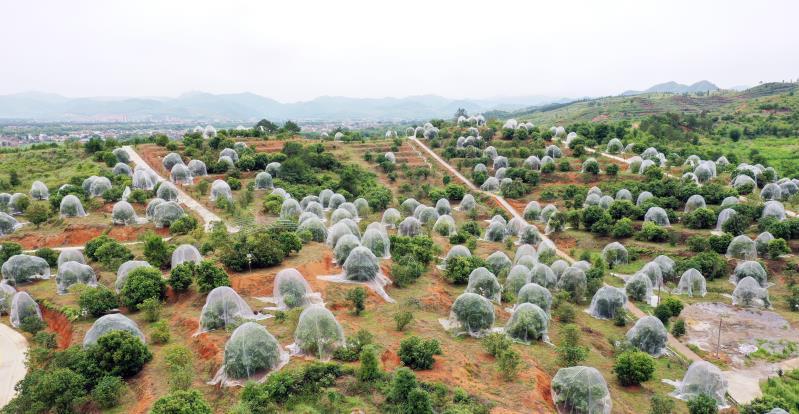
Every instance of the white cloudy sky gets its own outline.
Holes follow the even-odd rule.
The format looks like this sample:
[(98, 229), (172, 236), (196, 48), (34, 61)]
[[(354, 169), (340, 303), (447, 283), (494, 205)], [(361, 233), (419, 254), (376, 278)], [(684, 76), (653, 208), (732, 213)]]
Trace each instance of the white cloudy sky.
[(327, 95), (371, 97), (437, 94), (454, 98), (543, 94), (553, 96), (609, 95), (669, 80), (689, 83), (706, 78), (724, 87), (799, 77), (799, 1), (646, 1), (450, 1), (430, 0), (376, 1), (148, 0), (126, 1), (0, 0), (0, 94), (35, 90), (74, 96), (172, 96), (198, 90), (220, 93), (249, 91), (287, 102)]

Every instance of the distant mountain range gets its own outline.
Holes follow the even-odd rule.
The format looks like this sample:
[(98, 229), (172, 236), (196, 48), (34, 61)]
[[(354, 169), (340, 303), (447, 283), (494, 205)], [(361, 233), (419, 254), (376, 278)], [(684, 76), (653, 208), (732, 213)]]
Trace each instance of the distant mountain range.
[(527, 96), (472, 100), (456, 100), (433, 95), (412, 96), (403, 98), (354, 98), (326, 96), (303, 102), (285, 103), (251, 93), (215, 94), (200, 92), (187, 93), (175, 98), (148, 97), (136, 98), (69, 98), (54, 94), (34, 92), (0, 96), (0, 119), (21, 119), (41, 121), (203, 121), (207, 122), (232, 121), (252, 122), (264, 118), (277, 121), (290, 120), (301, 121), (394, 121), (425, 120), (433, 118), (450, 118), (460, 107), (473, 114), (494, 110), (510, 111), (557, 102), (566, 102), (570, 99), (541, 96)]
[(690, 85), (685, 85), (672, 81), (655, 85), (643, 91), (628, 90), (622, 93), (623, 96), (636, 95), (648, 93), (672, 93), (676, 94), (691, 93), (714, 91), (721, 89), (710, 81), (703, 80)]

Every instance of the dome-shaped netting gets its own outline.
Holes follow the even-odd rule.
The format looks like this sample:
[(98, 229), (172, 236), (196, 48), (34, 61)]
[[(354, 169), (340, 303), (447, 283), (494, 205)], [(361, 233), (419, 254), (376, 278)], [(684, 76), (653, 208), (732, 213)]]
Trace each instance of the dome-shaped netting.
[(331, 196), (328, 204), (328, 208), (331, 210), (335, 210), (336, 209), (343, 204), (347, 202), (344, 196), (340, 194), (336, 193)]
[(616, 138), (612, 138), (608, 143), (606, 147), (606, 152), (607, 152), (611, 154), (617, 154), (623, 151), (624, 147), (623, 143), (618, 139)]
[(448, 237), (458, 232), (457, 231), (455, 220), (449, 215), (441, 215), (435, 222), (433, 229), (434, 231), (443, 236)]
[(170, 171), (170, 175), (171, 181), (175, 183), (180, 184), (188, 185), (193, 183), (193, 177), (189, 169), (186, 165), (182, 164), (175, 164)]
[(349, 210), (342, 208), (337, 208), (332, 212), (330, 216), (330, 220), (331, 224), (335, 224), (344, 219), (353, 219), (355, 218)]
[(444, 198), (440, 198), (436, 203), (435, 208), (438, 214), (441, 215), (448, 215), (450, 214), (452, 210), (450, 204), (448, 200)]
[(136, 213), (131, 204), (126, 201), (119, 201), (113, 206), (112, 213), (112, 222), (115, 224), (129, 225), (138, 223), (139, 219)]
[(503, 289), (504, 291), (512, 293), (515, 297), (523, 286), (531, 282), (531, 273), (530, 269), (522, 265), (514, 265), (510, 270), (507, 275)]
[(759, 307), (766, 308), (770, 307), (770, 302), (767, 289), (762, 287), (757, 280), (752, 277), (747, 276), (740, 280), (737, 284), (733, 292), (733, 305), (748, 307)]
[(541, 161), (538, 156), (532, 155), (528, 157), (527, 157), (523, 163), (524, 166), (533, 170), (540, 170), (541, 166)]
[(0, 236), (10, 234), (23, 226), (15, 218), (3, 212), (0, 212)]
[(79, 198), (74, 195), (69, 194), (62, 199), (60, 203), (59, 212), (61, 217), (82, 217), (88, 215), (85, 211)]
[(537, 244), (542, 241), (542, 237), (537, 227), (525, 223), (519, 233), (519, 242), (526, 244)]
[(411, 216), (407, 217), (400, 223), (398, 233), (401, 236), (415, 236), (421, 234), (421, 223), (414, 217)]
[(496, 242), (501, 242), (505, 239), (506, 233), (506, 227), (502, 223), (497, 221), (494, 221), (490, 223), (485, 235), (485, 239), (489, 241)]
[(90, 191), (91, 186), (94, 181), (95, 180), (100, 177), (96, 176), (93, 175), (83, 180), (81, 186), (84, 192), (84, 193), (88, 194)]
[(91, 180), (87, 194), (91, 197), (95, 197), (102, 196), (106, 191), (111, 189), (112, 185), (110, 181), (107, 177), (96, 177), (92, 180)]
[(492, 301), (499, 302), (501, 297), (502, 288), (494, 274), (484, 267), (478, 267), (470, 273), (467, 286), (465, 291), (478, 294)]
[(282, 203), (279, 217), (282, 219), (287, 219), (296, 221), (299, 217), (302, 212), (302, 208), (300, 206), (298, 201), (292, 198), (286, 199)]
[(300, 307), (304, 307), (311, 304), (321, 302), (319, 294), (313, 292), (309, 284), (299, 271), (294, 268), (287, 268), (278, 272), (275, 278), (272, 301), (276, 304), (278, 310), (285, 310)]
[(0, 282), (0, 315), (9, 313), (11, 304), (13, 297), (17, 292), (15, 288), (10, 285), (4, 280)]
[(727, 249), (726, 255), (731, 258), (746, 260), (755, 260), (757, 257), (757, 252), (755, 242), (746, 235), (739, 235), (732, 239)]
[(761, 256), (766, 254), (768, 248), (768, 244), (776, 238), (768, 231), (764, 231), (758, 235), (755, 239), (756, 248), (758, 252)]
[(349, 234), (357, 237), (361, 236), (357, 232), (353, 230), (351, 226), (348, 225), (347, 219), (344, 219), (337, 223), (336, 223), (328, 229), (327, 235), (326, 244), (331, 247), (335, 247), (339, 239), (345, 235)]
[(136, 260), (132, 260), (123, 263), (118, 269), (116, 275), (115, 284), (115, 288), (117, 292), (121, 291), (124, 286), (128, 276), (130, 272), (140, 267), (152, 267), (149, 263), (145, 261)]
[(677, 288), (672, 292), (676, 294), (684, 294), (690, 296), (699, 296), (703, 297), (707, 294), (706, 284), (706, 280), (702, 274), (697, 270), (693, 268), (690, 268), (683, 273), (680, 277)]
[(130, 162), (130, 158), (129, 155), (125, 149), (121, 148), (115, 148), (112, 152), (112, 154), (116, 157), (118, 161), (122, 163), (126, 163)]
[(179, 194), (178, 190), (173, 183), (164, 181), (160, 184), (156, 193), (156, 197), (162, 199), (166, 201), (177, 201)]
[(485, 164), (481, 163), (477, 163), (473, 168), (473, 171), (474, 173), (483, 172), (487, 173), (489, 171), (488, 170)]
[(232, 191), (228, 183), (222, 180), (217, 179), (212, 183), (210, 193), (210, 200), (215, 201), (220, 198), (224, 198), (228, 200), (228, 201), (232, 200)]
[(704, 183), (715, 177), (715, 165), (709, 162), (707, 162), (699, 165), (694, 169), (693, 173), (699, 183)]
[(83, 348), (87, 347), (96, 343), (99, 338), (108, 333), (114, 331), (125, 331), (129, 332), (134, 336), (140, 339), (142, 343), (146, 344), (146, 340), (144, 334), (139, 328), (136, 322), (121, 314), (109, 314), (98, 318), (84, 336), (83, 341)]
[(647, 200), (654, 198), (654, 195), (650, 192), (646, 191), (642, 191), (638, 196), (636, 200), (636, 206), (640, 206)]
[(689, 197), (685, 204), (684, 212), (688, 213), (695, 210), (699, 208), (706, 208), (706, 203), (704, 197), (696, 194)]
[(550, 218), (558, 211), (556, 206), (552, 204), (547, 204), (541, 211), (540, 216), (540, 220), (543, 222), (548, 223)]
[(518, 246), (515, 252), (514, 257), (514, 264), (517, 264), (522, 257), (527, 256), (531, 256), (537, 259), (538, 255), (536, 251), (535, 247), (529, 244), (523, 244)]
[(173, 152), (166, 155), (163, 159), (163, 165), (166, 170), (169, 171), (177, 164), (183, 164), (183, 160), (179, 154)]
[(588, 310), (589, 314), (600, 319), (613, 319), (618, 314), (623, 311), (628, 298), (624, 290), (610, 286), (603, 286), (597, 290), (593, 297)]
[(552, 158), (558, 158), (562, 157), (562, 152), (560, 148), (558, 146), (554, 145), (550, 145), (546, 147), (545, 152), (546, 155)]
[(336, 263), (340, 266), (344, 264), (351, 251), (360, 245), (359, 238), (351, 234), (345, 234), (338, 239), (334, 248), (334, 259)]
[(287, 191), (282, 188), (278, 187), (275, 187), (270, 193), (270, 195), (273, 194), (280, 196), (283, 199), (291, 198), (291, 196)]
[(305, 211), (309, 211), (307, 206), (314, 204), (318, 204), (320, 208), (323, 208), (320, 203), (320, 198), (316, 195), (308, 195), (304, 197), (303, 197), (301, 201), (300, 200), (300, 205), (304, 212)]
[(687, 166), (693, 168), (697, 167), (700, 163), (702, 159), (697, 155), (693, 154), (689, 156), (688, 156), (683, 164), (685, 166)]
[(760, 194), (761, 198), (765, 201), (772, 200), (782, 200), (782, 192), (780, 186), (774, 183), (768, 183), (761, 189)]
[(557, 248), (551, 240), (545, 238), (538, 246), (538, 255), (540, 256), (553, 255), (557, 255)]
[(621, 243), (617, 242), (613, 242), (608, 244), (603, 248), (602, 253), (603, 258), (606, 263), (614, 265), (624, 264), (628, 263), (628, 251)]
[(668, 215), (664, 209), (660, 207), (654, 206), (649, 208), (645, 214), (644, 221), (648, 222), (652, 222), (660, 226), (664, 226), (666, 227), (670, 226), (670, 223)]
[(736, 284), (743, 279), (747, 277), (751, 277), (755, 279), (761, 287), (768, 287), (768, 276), (766, 271), (762, 265), (756, 261), (748, 260), (737, 264), (730, 279), (731, 282)]
[(589, 157), (582, 163), (581, 172), (584, 173), (594, 171), (599, 171), (599, 164), (595, 158), (591, 157)]
[(721, 207), (724, 208), (732, 206), (739, 204), (739, 200), (738, 197), (732, 196), (727, 196), (729, 197), (725, 197), (721, 203)]
[(650, 168), (657, 167), (657, 163), (655, 161), (648, 159), (644, 159), (641, 163), (638, 172), (639, 174), (643, 174)]
[(491, 272), (495, 274), (499, 274), (503, 269), (510, 269), (512, 263), (508, 256), (504, 252), (496, 251), (490, 255), (486, 259), (486, 266)]
[(625, 285), (625, 290), (628, 296), (633, 300), (645, 302), (648, 302), (653, 294), (653, 287), (652, 280), (645, 273), (638, 272), (628, 279)]
[(171, 269), (173, 269), (179, 265), (186, 262), (192, 262), (196, 264), (200, 263), (202, 260), (202, 256), (199, 251), (196, 247), (190, 244), (181, 244), (174, 250), (171, 256)]
[(56, 277), (57, 290), (59, 294), (66, 294), (69, 288), (75, 284), (83, 284), (91, 286), (97, 286), (97, 277), (92, 267), (78, 262), (70, 261), (59, 265)]
[(326, 208), (328, 207), (330, 199), (333, 195), (335, 193), (331, 190), (329, 189), (325, 189), (320, 192), (319, 197), (319, 201), (322, 206)]
[(148, 218), (154, 218), (155, 214), (155, 210), (157, 206), (163, 203), (165, 203), (165, 200), (158, 198), (154, 198), (148, 202), (147, 206), (145, 211)]
[(37, 279), (50, 279), (50, 268), (46, 260), (37, 256), (23, 254), (19, 254), (10, 257), (0, 268), (3, 279), (16, 284), (28, 282)]
[(762, 214), (762, 218), (769, 217), (774, 217), (780, 220), (785, 219), (786, 215), (785, 209), (782, 203), (778, 201), (769, 201), (765, 203)]
[(591, 269), (591, 263), (586, 260), (580, 260), (571, 265), (571, 267), (577, 268), (586, 272)]
[(737, 212), (731, 208), (725, 208), (719, 212), (716, 227), (716, 231), (722, 231), (724, 223), (726, 223), (729, 219), (737, 214)]
[(662, 255), (658, 255), (652, 262), (656, 263), (660, 268), (662, 277), (670, 279), (676, 275), (676, 262), (668, 256)]
[(268, 373), (278, 370), (289, 361), (289, 354), (280, 345), (271, 333), (263, 326), (253, 322), (246, 322), (235, 329), (225, 345), (223, 364), (209, 384), (222, 384), (226, 386), (240, 386), (246, 381), (252, 380), (261, 381), (265, 379)]
[(699, 179), (694, 173), (688, 172), (684, 173), (681, 177), (681, 181), (684, 183), (693, 182), (697, 184), (699, 184)]
[(82, 264), (86, 263), (84, 256), (81, 250), (74, 248), (67, 248), (62, 250), (59, 254), (57, 261), (57, 265), (59, 266), (64, 263), (69, 262), (77, 262)]
[(584, 271), (575, 267), (570, 267), (563, 272), (558, 281), (557, 286), (559, 289), (569, 293), (573, 298), (582, 299), (585, 294), (587, 286), (587, 279)]
[(348, 212), (351, 216), (350, 218), (354, 220), (359, 221), (360, 219), (358, 210), (354, 203), (347, 202), (343, 202), (336, 208), (337, 212), (339, 210), (344, 210)]
[(474, 337), (481, 337), (492, 328), (495, 318), (493, 305), (487, 298), (475, 293), (466, 292), (457, 297), (452, 306), (449, 319), (440, 321), (447, 330), (455, 334), (467, 334)]
[(523, 228), (528, 225), (524, 219), (520, 217), (514, 217), (506, 224), (506, 231), (507, 235), (512, 236), (519, 236)]
[[(325, 221), (324, 214), (324, 209), (320, 203), (316, 201), (310, 201), (307, 205), (303, 207), (304, 212), (312, 213), (316, 216), (321, 220)], [(302, 207), (302, 202), (301, 205)]]
[(527, 283), (519, 291), (516, 297), (516, 304), (519, 305), (525, 303), (529, 303), (534, 304), (544, 310), (548, 314), (550, 311), (552, 303), (552, 295), (548, 289), (536, 283)]
[(311, 240), (318, 242), (325, 242), (328, 236), (326, 228), (322, 222), (318, 217), (314, 216), (306, 220), (302, 220), (298, 226), (297, 231), (298, 233), (306, 231), (310, 232), (311, 236)]
[(599, 202), (599, 206), (600, 206), (604, 209), (608, 209), (613, 203), (614, 202), (614, 198), (607, 195), (605, 195), (600, 198)]
[(370, 214), (371, 210), (369, 204), (367, 200), (363, 198), (358, 198), (352, 203), (355, 207), (358, 217), (365, 217)]
[(484, 191), (495, 192), (499, 191), (500, 183), (498, 179), (494, 177), (488, 177), (481, 186), (480, 188)]
[(565, 260), (559, 259), (553, 262), (550, 266), (550, 267), (558, 280), (564, 272), (569, 268), (569, 265)]
[(490, 223), (497, 222), (503, 225), (503, 226), (507, 225), (507, 222), (505, 218), (498, 214), (496, 215), (494, 215), (489, 221)]
[(153, 210), (152, 219), (157, 228), (167, 227), (185, 215), (184, 211), (176, 201), (165, 201), (155, 206)]
[(401, 214), (398, 209), (390, 208), (385, 210), (382, 216), (381, 223), (387, 228), (396, 228), (402, 219)]
[(385, 160), (392, 164), (395, 164), (396, 162), (396, 155), (392, 152), (386, 152), (384, 155)]
[(792, 195), (799, 193), (799, 186), (795, 183), (791, 181), (786, 181), (778, 185), (780, 185), (781, 192), (784, 198), (790, 197)]
[(633, 198), (631, 192), (625, 188), (618, 190), (616, 194), (615, 195), (615, 200), (622, 200), (631, 201), (632, 203)]
[(498, 153), (495, 147), (491, 146), (487, 146), (483, 151), (483, 155), (488, 158), (493, 160), (494, 159), (498, 156)]
[(189, 161), (188, 166), (188, 170), (193, 177), (207, 176), (207, 165), (202, 161), (197, 159)]
[(547, 335), (549, 318), (546, 312), (538, 306), (532, 303), (523, 303), (516, 306), (511, 317), (504, 327), (504, 331), (507, 336), (517, 341), (524, 343), (528, 343), (539, 340), (548, 341)]
[(238, 154), (234, 149), (230, 148), (224, 148), (224, 149), (220, 151), (220, 157), (230, 157), (234, 162), (238, 162), (239, 158)]
[(636, 322), (634, 326), (626, 333), (626, 339), (631, 345), (640, 350), (654, 356), (662, 356), (666, 351), (666, 346), (668, 334), (666, 328), (658, 318), (653, 316), (645, 316)]
[(502, 156), (498, 156), (493, 159), (493, 163), (492, 166), (495, 171), (501, 168), (505, 168), (509, 167), (509, 162), (507, 157)]
[(680, 399), (688, 401), (702, 394), (706, 395), (716, 400), (719, 405), (726, 406), (727, 380), (719, 368), (711, 363), (706, 361), (696, 361), (691, 364), (685, 374), (682, 380), (677, 384), (677, 388), (672, 395)]
[(515, 262), (515, 264), (521, 265), (526, 267), (531, 270), (532, 270), (534, 266), (538, 263), (537, 258), (536, 256), (532, 255), (525, 255), (518, 257)]
[(464, 211), (466, 212), (471, 211), (476, 208), (476, 202), (474, 197), (470, 194), (465, 194), (458, 207), (459, 212), (460, 211)]
[(361, 282), (368, 282), (376, 280), (380, 271), (378, 258), (368, 248), (359, 245), (352, 249), (346, 259), (343, 265), (344, 271), (344, 275), (347, 280)]
[(259, 319), (259, 316), (255, 314), (247, 303), (231, 288), (227, 286), (219, 286), (210, 291), (201, 312), (200, 319), (199, 332), (204, 332), (237, 326), (247, 320)]
[(222, 164), (226, 165), (225, 171), (229, 170), (235, 166), (235, 161), (229, 156), (223, 155), (218, 158), (217, 163), (218, 164)]
[(583, 205), (585, 207), (592, 206), (596, 206), (600, 204), (601, 197), (602, 196), (596, 193), (589, 193), (587, 195)]
[(525, 207), (523, 213), (523, 217), (527, 220), (533, 221), (536, 220), (540, 220), (541, 210), (540, 204), (536, 201), (530, 201)]
[(40, 181), (33, 181), (32, 185), (29, 193), (32, 199), (37, 200), (47, 200), (49, 197), (49, 191), (46, 185)]
[(557, 277), (552, 269), (548, 266), (542, 263), (536, 263), (531, 270), (531, 282), (536, 283), (546, 288), (555, 287), (557, 281)]
[(314, 356), (322, 360), (328, 360), (334, 351), (345, 344), (345, 339), (343, 330), (341, 326), (337, 321), (332, 313), (321, 305), (311, 305), (304, 309), (299, 318), (294, 334), (296, 349), (303, 353)]
[(374, 228), (367, 228), (361, 239), (361, 244), (372, 252), (377, 258), (390, 258), (390, 240), (384, 228), (382, 231)]
[(132, 186), (134, 188), (148, 190), (152, 190), (155, 186), (157, 180), (148, 170), (136, 168), (133, 173)]
[(637, 273), (641, 273), (645, 275), (649, 278), (651, 282), (653, 287), (663, 286), (664, 282), (663, 276), (663, 272), (661, 266), (656, 261), (652, 261), (645, 264)]
[(416, 209), (421, 203), (416, 200), (413, 198), (409, 198), (407, 199), (406, 199), (401, 203), (400, 208), (406, 215), (410, 215), (413, 214)]
[(133, 172), (131, 168), (126, 164), (119, 162), (113, 167), (112, 172), (115, 175), (123, 175), (132, 176)]
[(741, 175), (737, 175), (733, 181), (732, 186), (736, 189), (740, 189), (746, 187), (752, 188), (756, 188), (757, 184), (753, 178), (749, 176), (744, 174), (739, 174)]
[(628, 172), (633, 173), (638, 173), (640, 169), (641, 165), (643, 161), (641, 157), (639, 156), (632, 156), (634, 157), (630, 157), (627, 161), (629, 166), (628, 168)]
[(498, 168), (495, 172), (494, 177), (498, 179), (501, 182), (506, 178), (507, 168), (503, 167), (504, 168)]
[(556, 406), (559, 413), (578, 414), (610, 414), (612, 410), (612, 402), (605, 379), (596, 368), (582, 366), (560, 368), (552, 379), (551, 386), (552, 399)]
[(12, 298), (9, 313), (12, 326), (19, 329), (23, 321), (27, 318), (33, 318), (42, 319), (40, 308), (33, 298), (26, 292), (16, 292)]

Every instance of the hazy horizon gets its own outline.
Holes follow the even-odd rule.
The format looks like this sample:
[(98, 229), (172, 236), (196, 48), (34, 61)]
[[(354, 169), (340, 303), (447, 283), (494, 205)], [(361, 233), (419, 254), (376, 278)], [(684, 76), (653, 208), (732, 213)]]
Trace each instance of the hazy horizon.
[[(0, 44), (0, 52), (6, 64), (0, 66), (0, 95), (35, 91), (73, 97), (174, 97), (193, 91), (221, 94), (249, 92), (285, 103), (305, 101), (324, 96), (372, 98), (436, 95), (452, 99), (482, 99), (539, 95), (553, 98), (616, 95), (628, 89), (641, 90), (668, 80), (688, 84), (707, 79), (723, 88), (799, 78), (799, 54), (795, 53), (799, 31), (793, 21), (799, 10), (799, 2), (771, 1), (755, 4), (737, 1), (715, 4), (683, 1), (666, 3), (569, 1), (552, 4), (496, 2), (487, 7), (484, 3), (412, 1), (388, 5), (372, 2), (296, 2), (276, 4), (250, 1), (209, 2), (193, 1), (116, 3), (96, 0), (71, 2), (50, 1), (6, 2), (0, 8), (4, 18), (0, 33), (7, 41)], [(772, 10), (765, 24), (764, 10)]]

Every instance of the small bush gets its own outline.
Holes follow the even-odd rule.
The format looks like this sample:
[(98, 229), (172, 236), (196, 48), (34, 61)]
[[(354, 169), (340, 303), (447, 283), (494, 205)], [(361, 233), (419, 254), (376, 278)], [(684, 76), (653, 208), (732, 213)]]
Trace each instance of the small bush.
[(81, 292), (78, 299), (78, 304), (82, 310), (84, 310), (93, 317), (99, 317), (105, 315), (109, 310), (119, 307), (119, 302), (117, 296), (113, 291), (102, 285), (98, 285), (97, 287), (86, 286)]
[(433, 356), (442, 354), (439, 342), (434, 339), (424, 340), (416, 336), (411, 336), (401, 341), (398, 354), (403, 364), (415, 370), (423, 370), (432, 368), (435, 361)]
[(188, 290), (193, 282), (194, 272), (194, 262), (184, 262), (174, 268), (171, 272), (167, 282), (177, 294)]
[(519, 353), (512, 349), (508, 349), (497, 356), (498, 370), (506, 382), (515, 379), (521, 367), (522, 362)]
[(672, 327), (671, 331), (672, 335), (678, 338), (684, 336), (686, 332), (685, 320), (681, 319), (677, 319)]
[(508, 350), (511, 348), (512, 342), (506, 335), (498, 333), (493, 333), (488, 335), (482, 339), (481, 343), (484, 349), (491, 355), (495, 357)]
[(120, 398), (124, 390), (125, 384), (121, 378), (117, 376), (103, 376), (97, 383), (91, 391), (91, 396), (93, 401), (103, 408), (111, 408), (117, 406)]
[(351, 302), (352, 307), (354, 315), (360, 315), (365, 308), (366, 292), (363, 287), (356, 287), (356, 288), (349, 290), (346, 295), (346, 299)]
[(639, 351), (626, 351), (619, 355), (614, 365), (613, 370), (620, 382), (624, 386), (637, 385), (652, 378), (655, 368), (653, 358), (647, 353)]
[(46, 325), (44, 321), (36, 316), (27, 316), (20, 321), (20, 329), (33, 335), (35, 335), (46, 327)]
[(157, 299), (151, 297), (144, 300), (139, 306), (139, 310), (143, 311), (145, 315), (145, 319), (149, 322), (157, 322), (160, 318), (160, 314), (162, 307), (161, 301)]
[(713, 398), (705, 394), (701, 394), (688, 401), (689, 414), (714, 414), (718, 413), (717, 401)]
[(786, 240), (781, 238), (777, 238), (769, 241), (768, 246), (768, 256), (772, 259), (776, 260), (782, 255), (790, 253), (790, 249)]
[(444, 277), (448, 282), (459, 285), (467, 283), (471, 272), (478, 267), (483, 267), (486, 265), (484, 260), (476, 256), (458, 256), (447, 260), (446, 269), (444, 273)]
[(150, 336), (152, 343), (157, 344), (165, 344), (169, 342), (171, 338), (169, 328), (165, 320), (161, 320), (152, 324), (152, 330)]
[(397, 331), (401, 331), (414, 319), (413, 314), (409, 311), (402, 311), (395, 314), (393, 318), (395, 322)]

